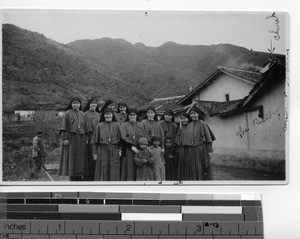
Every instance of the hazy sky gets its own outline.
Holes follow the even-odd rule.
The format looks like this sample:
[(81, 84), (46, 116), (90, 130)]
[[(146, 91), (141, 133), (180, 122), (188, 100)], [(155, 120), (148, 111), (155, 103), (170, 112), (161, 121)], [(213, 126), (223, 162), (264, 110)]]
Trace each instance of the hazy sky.
[[(141, 42), (148, 46), (158, 46), (168, 41), (173, 41), (180, 44), (201, 45), (208, 45), (224, 43), (228, 43), (259, 51), (269, 52), (271, 39), (276, 53), (284, 54), (289, 45), (288, 36), (288, 16), (283, 13), (277, 12), (278, 25), (275, 18), (265, 19), (273, 13), (271, 12), (194, 12), (147, 11), (105, 11), (37, 10), (6, 10), (2, 16), (2, 22), (15, 24), (21, 28), (39, 32), (43, 34), (47, 37), (61, 43), (67, 43), (81, 39), (97, 39), (105, 37), (116, 38), (122, 38), (131, 43)], [(274, 39), (275, 36), (279, 36), (279, 40)], [(268, 31), (274, 31), (277, 33), (271, 33)]]

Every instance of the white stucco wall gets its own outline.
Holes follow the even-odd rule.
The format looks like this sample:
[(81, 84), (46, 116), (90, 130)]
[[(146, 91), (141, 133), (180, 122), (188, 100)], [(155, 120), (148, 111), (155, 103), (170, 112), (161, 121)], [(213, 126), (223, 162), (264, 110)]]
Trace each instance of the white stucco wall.
[(246, 82), (229, 75), (225, 74), (222, 74), (216, 79), (206, 88), (201, 91), (201, 93), (194, 97), (193, 100), (214, 101), (226, 101), (225, 94), (229, 94), (229, 100), (235, 100), (244, 98), (245, 96), (249, 94), (250, 90), (253, 88), (254, 84), (252, 83)]
[(273, 86), (272, 91), (267, 92), (255, 102), (251, 106), (256, 106), (263, 105), (264, 113), (263, 119), (258, 117), (258, 110), (241, 114), (231, 116), (226, 118), (217, 116), (213, 117), (206, 117), (205, 120), (210, 126), (216, 136), (216, 140), (213, 145), (215, 153), (220, 154), (226, 154), (243, 155), (251, 158), (272, 159), (284, 159), (285, 155), (285, 137), (286, 131), (284, 130), (285, 124), (285, 108), (284, 85), (284, 81), (283, 83)]

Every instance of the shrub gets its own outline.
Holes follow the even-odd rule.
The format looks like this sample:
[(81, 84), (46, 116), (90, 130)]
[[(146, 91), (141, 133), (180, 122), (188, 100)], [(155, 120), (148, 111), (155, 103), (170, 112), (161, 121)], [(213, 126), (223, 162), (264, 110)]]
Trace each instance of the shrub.
[(20, 178), (26, 179), (35, 176), (35, 170), (33, 165), (32, 156), (32, 146), (28, 147), (22, 147), (22, 148), (18, 150), (14, 150), (10, 153), (3, 153), (3, 181), (11, 181), (20, 180)]
[(57, 112), (55, 110), (51, 110), (39, 109), (32, 114), (32, 120), (36, 127), (36, 131), (41, 130), (44, 134), (44, 139), (45, 147), (50, 149), (52, 151), (55, 147), (59, 146), (59, 127), (61, 119), (61, 118), (57, 116)]

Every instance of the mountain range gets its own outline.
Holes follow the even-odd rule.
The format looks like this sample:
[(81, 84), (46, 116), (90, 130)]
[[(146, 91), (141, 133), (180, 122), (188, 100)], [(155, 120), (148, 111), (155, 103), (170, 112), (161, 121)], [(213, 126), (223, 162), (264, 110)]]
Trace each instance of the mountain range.
[(132, 44), (123, 39), (104, 38), (92, 40), (79, 40), (66, 44), (62, 44), (50, 39), (39, 33), (23, 29), (11, 24), (2, 24), (3, 51), (2, 66), (2, 86), (3, 110), (37, 108), (44, 105), (54, 108), (60, 108), (65, 107), (73, 96), (80, 96), (84, 101), (91, 96), (104, 100), (111, 98), (118, 102), (126, 102), (131, 106), (138, 106), (149, 102), (155, 98), (167, 97), (188, 94), (190, 87), (194, 88), (208, 77), (219, 65), (256, 71), (270, 57), (270, 53), (252, 51), (243, 47), (227, 44), (212, 45), (208, 46), (200, 45), (181, 45), (171, 41), (157, 47), (150, 47), (140, 43)]

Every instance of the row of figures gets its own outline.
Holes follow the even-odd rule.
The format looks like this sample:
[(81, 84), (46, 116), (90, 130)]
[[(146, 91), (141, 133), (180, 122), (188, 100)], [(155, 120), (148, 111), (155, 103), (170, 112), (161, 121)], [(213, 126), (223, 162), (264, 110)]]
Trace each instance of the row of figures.
[(80, 98), (73, 98), (70, 102), (63, 115), (60, 130), (62, 146), (59, 175), (69, 176), (71, 181), (161, 181), (206, 180), (211, 179), (210, 166), (210, 154), (212, 150), (212, 143), (215, 138), (210, 128), (201, 118), (201, 112), (197, 107), (193, 107), (188, 113), (182, 113), (180, 129), (174, 122), (174, 114), (172, 110), (166, 110), (162, 119), (158, 121), (155, 108), (151, 107), (147, 109), (145, 119), (141, 120), (136, 108), (128, 108), (126, 103), (120, 103), (116, 113), (108, 101), (99, 111), (97, 100), (93, 98), (88, 101), (82, 112)]

